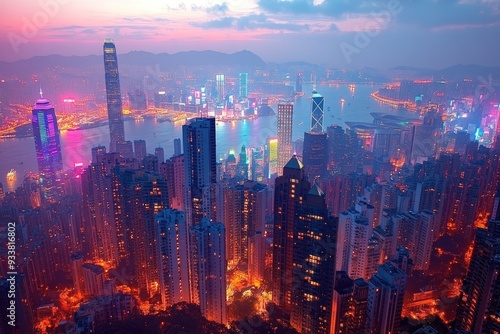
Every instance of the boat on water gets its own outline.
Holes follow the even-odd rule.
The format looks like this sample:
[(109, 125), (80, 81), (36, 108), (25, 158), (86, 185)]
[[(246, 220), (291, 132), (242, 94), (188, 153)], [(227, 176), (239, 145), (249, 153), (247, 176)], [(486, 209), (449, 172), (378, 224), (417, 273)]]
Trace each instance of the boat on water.
[(9, 181), (13, 181), (16, 177), (16, 171), (15, 169), (11, 169), (7, 174), (7, 180)]

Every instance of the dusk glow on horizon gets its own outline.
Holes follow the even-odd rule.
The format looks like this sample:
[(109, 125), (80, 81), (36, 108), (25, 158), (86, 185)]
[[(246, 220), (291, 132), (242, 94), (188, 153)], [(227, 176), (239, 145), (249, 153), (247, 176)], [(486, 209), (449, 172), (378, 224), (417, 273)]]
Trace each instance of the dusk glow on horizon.
[(198, 1), (147, 1), (147, 3), (110, 1), (29, 0), (4, 7), (0, 34), (0, 60), (11, 61), (49, 54), (78, 55), (99, 54), (101, 41), (109, 37), (119, 44), (119, 54), (137, 50), (172, 53), (190, 50), (213, 50), (232, 53), (246, 48), (261, 56), (265, 61), (282, 62), (303, 60), (314, 63), (343, 67), (356, 66), (371, 66), (379, 68), (402, 65), (437, 68), (472, 63), (493, 66), (499, 63), (500, 51), (496, 43), (485, 43), (486, 40), (494, 40), (500, 33), (500, 0), (420, 1), (390, 0), (355, 3), (347, 1), (272, 0)]

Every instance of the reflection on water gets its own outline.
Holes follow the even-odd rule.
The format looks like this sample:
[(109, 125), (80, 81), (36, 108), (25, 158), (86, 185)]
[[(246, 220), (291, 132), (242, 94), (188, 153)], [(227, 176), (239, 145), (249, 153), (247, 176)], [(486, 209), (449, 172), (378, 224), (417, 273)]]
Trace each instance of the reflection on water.
[[(325, 128), (333, 124), (344, 126), (346, 121), (372, 122), (371, 112), (380, 111), (396, 113), (396, 111), (371, 99), (370, 93), (377, 90), (380, 86), (356, 85), (355, 99), (353, 95), (354, 89), (345, 84), (340, 86), (318, 86), (317, 91), (325, 97), (325, 107), (324, 124)], [(217, 122), (216, 130), (217, 144), (217, 153), (219, 158), (225, 157), (230, 149), (239, 152), (242, 145), (249, 147), (263, 145), (268, 137), (276, 136), (277, 116), (273, 115), (250, 120), (243, 120), (232, 122)], [(36, 157), (33, 138), (21, 138), (17, 139), (0, 140), (0, 180), (4, 185), (4, 191), (13, 191), (22, 181), (24, 176), (28, 171), (37, 171)], [(91, 161), (91, 148), (100, 145), (109, 147), (109, 130), (108, 125), (96, 128), (74, 131), (68, 131), (61, 135), (62, 152), (65, 169), (72, 168), (76, 162), (86, 165)], [(166, 158), (173, 154), (173, 139), (182, 137), (182, 124), (165, 122), (160, 123), (150, 118), (139, 122), (125, 120), (125, 132), (127, 140), (145, 139), (148, 152), (154, 152), (154, 148), (160, 146), (164, 148)], [(295, 101), (294, 116), (293, 139), (295, 140), (305, 132), (310, 130), (311, 86), (304, 85), (305, 95)], [(17, 177), (14, 183), (6, 183), (6, 175), (12, 167), (17, 170)], [(346, 101), (342, 104), (338, 102), (342, 99)], [(398, 114), (407, 114), (399, 110)], [(278, 110), (274, 104), (273, 109)]]

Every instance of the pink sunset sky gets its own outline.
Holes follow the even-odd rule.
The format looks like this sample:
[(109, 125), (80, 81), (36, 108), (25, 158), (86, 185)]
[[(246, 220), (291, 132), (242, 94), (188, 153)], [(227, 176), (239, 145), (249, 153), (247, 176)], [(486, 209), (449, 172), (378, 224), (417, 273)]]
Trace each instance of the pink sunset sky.
[(433, 68), (465, 63), (499, 66), (500, 58), (500, 0), (374, 0), (370, 1), (326, 0), (283, 0), (171, 1), (145, 0), (141, 1), (91, 0), (82, 1), (68, 0), (25, 0), (2, 5), (0, 25), (0, 60), (11, 61), (49, 54), (76, 55), (100, 54), (103, 39), (114, 38), (119, 54), (135, 50), (174, 53), (179, 51), (208, 49), (225, 52), (234, 52), (244, 49), (251, 50), (267, 61), (279, 62), (301, 60), (324, 64), (348, 65), (345, 57), (346, 47), (351, 47), (351, 65), (381, 67), (408, 65)]

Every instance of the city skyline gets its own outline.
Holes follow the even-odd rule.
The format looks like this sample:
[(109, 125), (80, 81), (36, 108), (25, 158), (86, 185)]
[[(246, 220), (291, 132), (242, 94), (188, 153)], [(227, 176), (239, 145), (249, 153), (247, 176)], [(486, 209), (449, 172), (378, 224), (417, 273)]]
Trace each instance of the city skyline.
[[(131, 3), (54, 0), (30, 0), (9, 9), (0, 31), (0, 77), (0, 307), (9, 313), (0, 318), (0, 332), (13, 334), (92, 333), (136, 333), (397, 334), (493, 333), (500, 330), (500, 91), (500, 67), (489, 67), (500, 59), (496, 40), (500, 32), (500, 0), (384, 0), (356, 3), (345, 0), (263, 0), (151, 1), (141, 6)], [(131, 52), (132, 48), (181, 49), (187, 47), (245, 51), (235, 53), (185, 52), (174, 55)], [(400, 62), (430, 68), (471, 60), (481, 66), (457, 66), (437, 71), (398, 66)], [(93, 49), (99, 43), (99, 56), (79, 57), (69, 56)], [(1, 61), (10, 57), (20, 59), (31, 52), (39, 57), (13, 63)], [(69, 55), (40, 56), (48, 50), (63, 50)], [(36, 86), (41, 98), (32, 97)]]
[[(40, 3), (32, 1), (7, 7), (6, 18), (0, 27), (1, 60), (12, 61), (39, 55), (42, 49), (50, 50), (47, 54), (79, 55), (100, 54), (95, 39), (113, 38), (124, 52), (135, 50), (173, 53), (186, 50), (200, 50), (213, 49), (227, 53), (249, 48), (269, 62), (306, 61), (314, 63), (344, 67), (368, 66), (381, 68), (402, 65), (430, 68), (442, 68), (458, 64), (477, 64), (497, 66), (500, 50), (494, 43), (483, 43), (487, 40), (494, 40), (500, 31), (500, 22), (497, 18), (500, 9), (498, 1), (449, 1), (436, 4), (430, 0), (414, 2), (400, 0), (378, 1), (363, 5), (347, 2), (294, 0), (284, 2), (276, 0), (230, 1), (212, 1), (201, 4), (195, 0), (186, 3), (153, 1), (140, 8), (134, 4), (120, 5), (120, 11), (115, 11), (117, 3), (112, 1), (98, 5), (92, 1), (79, 3), (57, 0)], [(434, 51), (432, 56), (416, 57), (423, 45)], [(308, 51), (320, 48), (326, 52), (312, 53)], [(71, 42), (76, 36), (79, 40), (78, 46)], [(380, 57), (388, 48), (392, 51)]]

